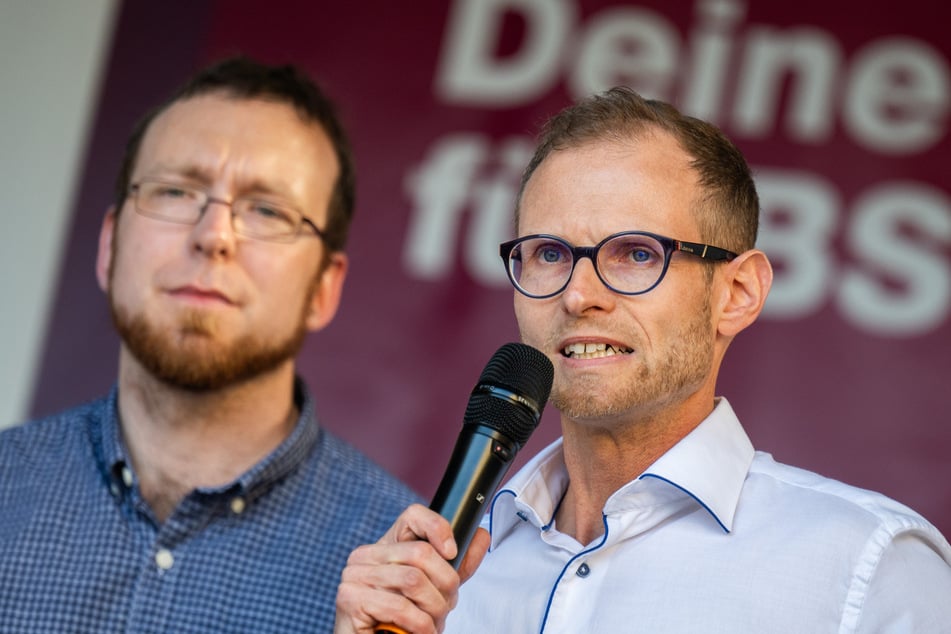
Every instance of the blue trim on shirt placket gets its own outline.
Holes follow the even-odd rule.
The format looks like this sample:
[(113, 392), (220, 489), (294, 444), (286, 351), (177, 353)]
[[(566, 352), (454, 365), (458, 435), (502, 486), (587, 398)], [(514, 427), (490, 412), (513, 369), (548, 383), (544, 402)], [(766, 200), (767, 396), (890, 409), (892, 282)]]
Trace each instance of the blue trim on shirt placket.
[(602, 547), (607, 542), (609, 531), (606, 514), (602, 514), (602, 518), (604, 529), (603, 536), (601, 542), (590, 548), (580, 552), (568, 560), (556, 579), (549, 596), (539, 631), (539, 634), (543, 633), (547, 624), (547, 620), (553, 601), (553, 596), (558, 585), (568, 570), (577, 559)]

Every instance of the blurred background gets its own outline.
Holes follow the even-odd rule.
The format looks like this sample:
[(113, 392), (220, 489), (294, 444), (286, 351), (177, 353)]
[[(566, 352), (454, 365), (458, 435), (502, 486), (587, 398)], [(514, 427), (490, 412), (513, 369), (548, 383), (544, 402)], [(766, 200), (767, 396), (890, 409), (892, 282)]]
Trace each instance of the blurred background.
[[(93, 274), (96, 239), (127, 136), (136, 120), (198, 67), (226, 55), (242, 52), (272, 63), (295, 62), (311, 72), (337, 101), (351, 134), (358, 168), (358, 200), (350, 247), (352, 269), (337, 320), (307, 342), (299, 369), (316, 394), (322, 421), (428, 497), (434, 491), (458, 432), (469, 392), (493, 351), (518, 337), (497, 244), (512, 235), (510, 218), (515, 186), (542, 120), (580, 96), (622, 83), (716, 123), (742, 148), (754, 170), (764, 207), (760, 243), (777, 266), (775, 286), (761, 320), (737, 339), (727, 356), (718, 391), (729, 398), (756, 445), (778, 459), (890, 495), (910, 505), (951, 535), (951, 141), (951, 40), (945, 35), (951, 8), (934, 0), (770, 3), (736, 0), (422, 0), (161, 2), (4, 0), (0, 5), (0, 178), (4, 225), (0, 235), (0, 427), (103, 395), (115, 379), (117, 340)], [(558, 419), (550, 408), (519, 462), (558, 435)]]

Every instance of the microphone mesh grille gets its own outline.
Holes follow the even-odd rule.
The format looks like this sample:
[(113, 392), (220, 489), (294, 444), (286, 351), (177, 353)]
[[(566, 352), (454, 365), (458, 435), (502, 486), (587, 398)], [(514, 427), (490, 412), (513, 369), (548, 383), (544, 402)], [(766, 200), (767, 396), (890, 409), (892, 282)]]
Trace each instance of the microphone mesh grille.
[[(519, 343), (506, 343), (494, 354), (480, 376), (476, 391), (471, 395), (463, 424), (482, 424), (495, 429), (522, 446), (527, 440), (539, 422), (540, 414), (548, 399), (553, 379), (553, 366), (545, 355), (533, 347)], [(478, 390), (479, 385), (489, 385), (513, 393), (534, 403), (535, 410), (525, 404)]]

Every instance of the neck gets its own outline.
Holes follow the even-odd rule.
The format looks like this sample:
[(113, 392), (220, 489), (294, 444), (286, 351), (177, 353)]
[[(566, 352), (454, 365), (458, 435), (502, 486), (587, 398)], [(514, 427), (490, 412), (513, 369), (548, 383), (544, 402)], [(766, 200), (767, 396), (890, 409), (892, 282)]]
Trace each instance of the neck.
[(144, 497), (159, 520), (163, 522), (184, 497), (196, 488), (214, 488), (230, 483), (276, 448), (291, 433), (298, 414), (293, 401), (293, 362), (289, 361), (275, 370), (245, 382), (217, 390), (198, 392), (184, 390), (159, 382), (125, 353), (120, 360), (118, 405), (123, 436)]
[(558, 530), (573, 537), (584, 546), (603, 535), (603, 511), (608, 500), (615, 492), (641, 475), (652, 464), (697, 426), (713, 409), (712, 395), (703, 407), (684, 404), (679, 407), (651, 413), (644, 413), (608, 424), (574, 420), (562, 416), (563, 449), (569, 477), (569, 485), (556, 517)]

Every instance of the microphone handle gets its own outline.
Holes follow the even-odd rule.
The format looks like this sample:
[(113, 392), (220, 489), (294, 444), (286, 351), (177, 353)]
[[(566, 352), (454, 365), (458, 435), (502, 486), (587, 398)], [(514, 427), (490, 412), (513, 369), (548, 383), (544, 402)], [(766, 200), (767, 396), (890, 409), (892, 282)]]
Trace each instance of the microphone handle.
[(464, 424), (459, 436), (442, 480), (429, 507), (449, 521), (457, 547), (457, 556), (449, 562), (454, 569), (458, 568), (493, 496), (512, 463), (519, 448), (515, 442), (494, 428), (478, 423)]

